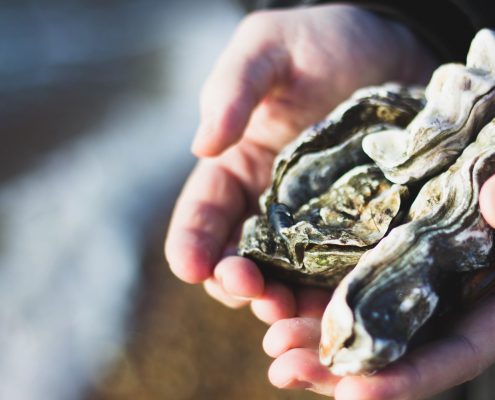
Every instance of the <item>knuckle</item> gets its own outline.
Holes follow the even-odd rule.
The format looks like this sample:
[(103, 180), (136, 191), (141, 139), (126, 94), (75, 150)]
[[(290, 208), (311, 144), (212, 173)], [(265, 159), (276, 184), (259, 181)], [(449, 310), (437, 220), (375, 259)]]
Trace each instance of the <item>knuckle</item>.
[(217, 232), (218, 228), (218, 224), (222, 219), (222, 214), (218, 207), (205, 203), (194, 203), (190, 205), (189, 210), (188, 227), (195, 229), (198, 229), (205, 234)]

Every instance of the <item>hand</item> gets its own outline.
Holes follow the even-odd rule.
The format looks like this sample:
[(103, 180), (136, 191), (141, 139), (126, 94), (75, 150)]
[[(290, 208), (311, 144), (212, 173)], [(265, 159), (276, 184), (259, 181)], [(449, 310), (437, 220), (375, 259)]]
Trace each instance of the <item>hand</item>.
[(269, 183), (270, 171), (275, 154), (307, 126), (320, 120), (339, 103), (360, 87), (392, 80), (408, 83), (424, 83), (435, 66), (431, 56), (405, 27), (354, 7), (341, 5), (329, 5), (316, 7), (254, 13), (243, 21), (205, 84), (201, 97), (201, 122), (193, 146), (194, 153), (201, 157), (217, 157), (201, 160), (189, 178), (177, 203), (172, 219), (166, 244), (166, 255), (172, 270), (179, 278), (191, 283), (203, 282), (208, 293), (228, 306), (239, 307), (250, 302), (254, 312), (261, 320), (271, 323), (279, 319), (299, 315), (316, 315), (328, 300), (328, 294), (322, 291), (307, 289), (294, 291), (279, 283), (265, 281), (254, 263), (246, 259), (234, 256), (228, 246), (235, 247), (243, 220), (256, 210), (258, 196)]
[[(495, 362), (495, 347), (493, 343), (493, 332), (495, 328), (495, 298), (493, 295), (480, 303), (470, 312), (460, 318), (444, 337), (417, 349), (373, 376), (360, 376), (338, 377), (331, 374), (328, 369), (319, 363), (318, 352), (321, 318), (295, 318), (278, 321), (267, 332), (263, 344), (268, 355), (276, 358), (269, 371), (269, 378), (275, 386), (288, 389), (305, 388), (327, 396), (333, 396), (338, 400), (354, 399), (359, 400), (407, 400), (428, 398), (433, 395), (474, 378)], [(480, 193), (480, 209), (486, 220), (495, 228), (495, 176), (486, 181)]]
[(395, 363), (372, 376), (353, 376), (341, 377), (333, 376), (326, 367), (319, 363), (318, 354), (318, 346), (320, 334), (320, 319), (298, 318), (278, 321), (270, 328), (264, 339), (264, 348), (269, 355), (276, 358), (269, 370), (270, 381), (277, 387), (289, 389), (304, 388), (326, 396), (334, 396), (336, 400), (407, 400), (424, 399), (474, 378), (495, 361), (495, 346), (493, 346), (493, 332), (495, 328), (495, 298), (491, 297), (481, 304), (472, 312), (462, 317), (448, 335), (413, 351)]

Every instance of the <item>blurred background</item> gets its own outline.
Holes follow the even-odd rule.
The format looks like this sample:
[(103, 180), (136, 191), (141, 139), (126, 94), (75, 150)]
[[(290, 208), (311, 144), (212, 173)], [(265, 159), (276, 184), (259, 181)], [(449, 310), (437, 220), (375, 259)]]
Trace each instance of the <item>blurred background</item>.
[(30, 400), (197, 399), (317, 399), (316, 394), (280, 391), (270, 387), (265, 374), (270, 362), (260, 347), (266, 328), (246, 311), (230, 311), (207, 297), (201, 288), (182, 284), (168, 272), (161, 250), (171, 209), (183, 181), (194, 162), (188, 150), (197, 122), (197, 98), (200, 86), (244, 12), (235, 2), (225, 0), (172, 2), (161, 0), (3, 0), (0, 4), (0, 122), (2, 137), (0, 160), (0, 399)]
[(24, 400), (93, 399), (311, 399), (317, 396), (282, 392), (270, 387), (266, 376), (269, 360), (260, 347), (266, 328), (246, 311), (231, 311), (209, 299), (202, 289), (181, 283), (167, 270), (162, 251), (167, 224), (175, 198), (194, 161), (188, 149), (198, 121), (197, 97), (202, 83), (244, 12), (234, 1), (92, 0), (3, 0), (0, 4), (0, 120), (2, 136), (0, 158), (0, 399)]

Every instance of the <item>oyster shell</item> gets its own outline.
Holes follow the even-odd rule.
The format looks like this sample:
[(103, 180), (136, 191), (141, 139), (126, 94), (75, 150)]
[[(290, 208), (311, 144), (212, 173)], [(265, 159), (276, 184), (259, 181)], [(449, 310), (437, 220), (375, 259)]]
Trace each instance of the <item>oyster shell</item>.
[(330, 184), (351, 168), (370, 161), (362, 149), (362, 139), (371, 133), (394, 127), (398, 128), (405, 127), (425, 105), (424, 90), (419, 87), (406, 87), (390, 83), (382, 86), (364, 88), (356, 91), (350, 99), (339, 106), (323, 121), (305, 131), (293, 142), (286, 147), (276, 158), (272, 174), (272, 183), (260, 199), (261, 210), (264, 214), (273, 202), (285, 204), (293, 210), (327, 190)]
[(467, 58), (466, 66), (455, 64), (444, 65), (436, 70), (425, 92), (427, 102), (425, 107), (404, 130), (389, 130), (370, 135), (363, 140), (363, 149), (376, 163), (382, 170), (387, 178), (393, 182), (404, 184), (430, 177), (452, 164), (476, 133), (491, 120), (495, 106), (495, 32), (485, 29), (479, 32), (473, 40)]
[(494, 232), (478, 211), (478, 193), (485, 180), (495, 173), (495, 95), (495, 31), (482, 30), (475, 36), (465, 65), (444, 65), (436, 71), (426, 91), (426, 104), (419, 89), (388, 85), (360, 90), (324, 121), (305, 132), (277, 157), (272, 174), (272, 184), (260, 199), (261, 215), (252, 217), (245, 224), (240, 245), (240, 254), (254, 259), (265, 271), (303, 283), (319, 284), (336, 289), (323, 317), (320, 359), (337, 375), (370, 372), (383, 367), (403, 355), (413, 336), (445, 302), (450, 283), (454, 283), (457, 300), (475, 301), (484, 293), (495, 288), (495, 268), (488, 268), (494, 256)]
[(445, 172), (427, 182), (413, 202), (405, 223), (393, 229), (376, 247), (365, 254), (354, 269), (339, 284), (323, 316), (320, 356), (322, 362), (330, 366), (333, 373), (338, 375), (367, 372), (383, 367), (403, 354), (412, 335), (431, 317), (437, 306), (442, 283), (451, 275), (471, 271), (486, 267), (492, 259), (493, 251), (494, 232), (480, 214), (478, 206), (478, 194), (482, 184), (495, 172), (495, 121), (491, 121), (480, 133), (476, 141), (467, 147), (457, 161)]
[(364, 253), (384, 236), (396, 217), (401, 217), (401, 207), (409, 192), (404, 186), (391, 184), (377, 167), (366, 164), (369, 160), (362, 150), (361, 140), (370, 133), (390, 127), (402, 127), (408, 124), (424, 104), (421, 90), (389, 84), (382, 87), (374, 87), (359, 91), (347, 102), (343, 104), (324, 121), (304, 132), (299, 139), (277, 157), (273, 171), (272, 183), (260, 200), (261, 215), (252, 217), (245, 222), (239, 248), (240, 255), (250, 257), (263, 266), (265, 272), (306, 283), (335, 286)]

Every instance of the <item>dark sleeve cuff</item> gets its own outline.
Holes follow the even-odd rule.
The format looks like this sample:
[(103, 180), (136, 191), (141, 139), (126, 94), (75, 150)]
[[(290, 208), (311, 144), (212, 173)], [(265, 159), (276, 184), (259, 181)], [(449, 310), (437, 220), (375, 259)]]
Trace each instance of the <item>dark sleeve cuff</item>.
[[(409, 27), (437, 56), (441, 62), (450, 62), (454, 61), (465, 62), (466, 55), (471, 41), (477, 31), (485, 27), (495, 27), (495, 2), (491, 0), (432, 0), (428, 2), (423, 0), (417, 1), (385, 0), (353, 0), (345, 3), (356, 5), (400, 22)], [(255, 1), (241, 0), (251, 8), (276, 8), (318, 4), (330, 3), (333, 1), (305, 0), (259, 0)]]
[(475, 27), (468, 14), (464, 13), (453, 1), (443, 0), (434, 0), (434, 7), (429, 6), (425, 1), (395, 1), (391, 0), (373, 1), (357, 1), (351, 3), (402, 23), (410, 28), (432, 51), (442, 63), (455, 61), (464, 63), (470, 43), (478, 29)]

